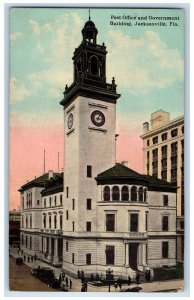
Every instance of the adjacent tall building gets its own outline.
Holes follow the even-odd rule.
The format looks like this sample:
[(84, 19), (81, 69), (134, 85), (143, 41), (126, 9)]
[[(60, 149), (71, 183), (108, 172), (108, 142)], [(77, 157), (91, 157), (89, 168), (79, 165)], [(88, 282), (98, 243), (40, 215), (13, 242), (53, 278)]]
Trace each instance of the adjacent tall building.
[(177, 194), (177, 257), (178, 261), (183, 261), (184, 251), (184, 117), (182, 116), (175, 118), (177, 119), (170, 120), (170, 113), (160, 110), (151, 114), (151, 118), (150, 125), (147, 121), (143, 125), (143, 135), (141, 136), (143, 140), (144, 162), (144, 173), (171, 182), (178, 187)]

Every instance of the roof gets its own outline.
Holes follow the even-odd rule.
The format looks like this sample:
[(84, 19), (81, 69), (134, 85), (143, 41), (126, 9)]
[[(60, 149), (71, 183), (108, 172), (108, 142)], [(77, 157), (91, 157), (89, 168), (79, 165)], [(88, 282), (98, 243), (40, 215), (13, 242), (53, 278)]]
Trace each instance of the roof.
[[(18, 190), (21, 192), (24, 191), (33, 187), (44, 187), (44, 185), (45, 181), (49, 179), (49, 173), (46, 173), (32, 180), (21, 186), (22, 187)], [(60, 174), (58, 173), (53, 173), (53, 176), (58, 175)]]
[(152, 176), (146, 175), (141, 174), (119, 163), (116, 163), (113, 167), (97, 175), (96, 180), (98, 184), (110, 184), (114, 183), (115, 184), (125, 183), (131, 184), (129, 183), (136, 184), (141, 184), (148, 187), (149, 190), (172, 190), (176, 190), (177, 187), (170, 183)]
[(45, 181), (44, 189), (41, 191), (41, 195), (44, 196), (50, 195), (53, 194), (60, 192), (63, 192), (63, 173), (59, 174), (57, 174), (49, 179)]

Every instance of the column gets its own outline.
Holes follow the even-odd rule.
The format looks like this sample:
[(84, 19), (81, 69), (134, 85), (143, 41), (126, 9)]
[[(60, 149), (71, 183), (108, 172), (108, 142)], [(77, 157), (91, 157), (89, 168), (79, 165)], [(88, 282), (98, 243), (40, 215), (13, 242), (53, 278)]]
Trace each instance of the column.
[(51, 250), (52, 252), (51, 245), (51, 238), (48, 238), (49, 243), (48, 252), (48, 257), (50, 260), (51, 257), (51, 252), (52, 254)]
[(58, 249), (58, 240), (59, 239), (55, 238), (54, 243), (54, 252), (53, 263), (55, 264), (59, 262)]
[(146, 250), (146, 245), (144, 242), (142, 245), (142, 265), (145, 266), (147, 265), (147, 261), (146, 256), (147, 255)]
[(124, 245), (126, 246), (125, 251), (126, 249), (125, 254), (125, 262), (126, 266), (129, 266), (129, 244), (127, 243)]

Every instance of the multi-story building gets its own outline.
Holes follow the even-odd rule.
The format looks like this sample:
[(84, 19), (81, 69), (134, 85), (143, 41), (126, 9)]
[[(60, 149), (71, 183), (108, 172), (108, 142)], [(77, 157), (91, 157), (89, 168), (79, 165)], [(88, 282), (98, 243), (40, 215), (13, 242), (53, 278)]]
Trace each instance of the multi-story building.
[(9, 244), (15, 246), (19, 245), (20, 241), (20, 221), (21, 217), (20, 215), (20, 211), (14, 210), (10, 211), (9, 212)]
[(170, 113), (160, 110), (151, 114), (151, 118), (150, 125), (147, 121), (143, 125), (143, 135), (141, 136), (143, 140), (144, 162), (144, 173), (157, 177), (172, 183), (178, 187), (177, 194), (177, 257), (178, 261), (183, 261), (184, 251), (184, 117), (182, 116), (175, 118), (177, 119), (170, 120)]
[[(83, 40), (73, 54), (74, 72), (74, 80), (71, 86), (65, 88), (63, 100), (59, 103), (64, 107), (64, 138), (65, 142), (64, 165), (64, 183), (55, 177), (45, 182), (48, 177), (48, 173), (38, 178), (39, 186), (34, 186), (35, 182), (22, 186), (21, 191), (24, 202), (22, 213), (25, 221), (32, 212), (36, 220), (32, 218), (33, 234), (36, 238), (36, 246), (38, 258), (55, 265), (61, 265), (66, 274), (77, 276), (78, 270), (84, 271), (85, 276), (89, 276), (93, 273), (106, 274), (107, 269), (111, 268), (114, 275), (124, 277), (135, 274), (137, 270), (143, 271), (147, 268), (161, 267), (165, 265), (172, 266), (176, 264), (176, 186), (163, 180), (147, 175), (142, 175), (121, 164), (116, 163), (116, 106), (117, 100), (120, 96), (117, 91), (114, 77), (111, 84), (106, 82), (106, 46), (97, 44), (97, 30), (94, 23), (90, 19), (85, 25), (82, 31)], [(32, 234), (26, 222), (21, 234), (28, 236)], [(30, 251), (28, 243), (23, 244), (26, 254)], [(32, 206), (38, 204), (36, 199), (40, 200), (39, 207)], [(32, 193), (29, 206), (29, 193)]]

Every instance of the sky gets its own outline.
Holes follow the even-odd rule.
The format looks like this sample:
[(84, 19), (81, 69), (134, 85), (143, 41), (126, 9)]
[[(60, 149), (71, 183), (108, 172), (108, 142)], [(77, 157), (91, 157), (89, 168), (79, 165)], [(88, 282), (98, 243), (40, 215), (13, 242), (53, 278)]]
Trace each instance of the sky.
[[(46, 154), (46, 170), (58, 171), (58, 152), (60, 152), (60, 172), (63, 167), (64, 142), (63, 135), (63, 108), (58, 104), (62, 98), (65, 85), (71, 85), (73, 78), (73, 67), (72, 58), (74, 50), (82, 41), (81, 31), (88, 18), (88, 8), (11, 8), (10, 13), (10, 35), (9, 39), (10, 53), (10, 100), (10, 165), (9, 196), (11, 209), (18, 208), (20, 196), (18, 190), (22, 185), (43, 173), (43, 154), (45, 148)], [(117, 161), (128, 160), (130, 168), (143, 173), (143, 147), (141, 138), (143, 122), (150, 121), (151, 112), (161, 109), (170, 112), (171, 119), (184, 114), (184, 15), (182, 10), (148, 9), (128, 9), (91, 9), (91, 18), (98, 30), (97, 43), (102, 45), (103, 41), (107, 48), (107, 82), (110, 83), (114, 75), (117, 86), (117, 92), (121, 94), (117, 104), (117, 132), (119, 136), (117, 143)], [(143, 18), (137, 22), (143, 22), (146, 17), (160, 17), (179, 16), (178, 26), (170, 26), (168, 21), (166, 26), (135, 26), (133, 21), (133, 26), (110, 25), (110, 21), (130, 22), (128, 19), (124, 20), (122, 16)], [(113, 16), (122, 18), (113, 20)], [(148, 22), (160, 22), (156, 19)]]

